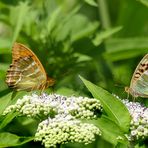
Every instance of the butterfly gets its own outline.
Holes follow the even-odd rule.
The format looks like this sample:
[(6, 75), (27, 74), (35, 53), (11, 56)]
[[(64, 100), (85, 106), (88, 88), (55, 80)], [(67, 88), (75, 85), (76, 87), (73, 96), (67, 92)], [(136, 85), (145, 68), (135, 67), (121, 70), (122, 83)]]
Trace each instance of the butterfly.
[(137, 67), (133, 75), (130, 83), (130, 87), (125, 87), (125, 91), (128, 93), (130, 93), (134, 98), (139, 97), (141, 97), (148, 98), (148, 54), (146, 54), (140, 62)]
[(9, 87), (12, 88), (17, 91), (23, 90), (27, 91), (38, 90), (43, 90), (48, 87), (54, 85), (55, 81), (53, 78), (48, 77), (41, 63), (35, 54), (28, 48), (22, 44), (18, 43), (14, 43), (13, 47), (12, 48), (12, 63), (7, 71), (6, 78), (6, 82)]

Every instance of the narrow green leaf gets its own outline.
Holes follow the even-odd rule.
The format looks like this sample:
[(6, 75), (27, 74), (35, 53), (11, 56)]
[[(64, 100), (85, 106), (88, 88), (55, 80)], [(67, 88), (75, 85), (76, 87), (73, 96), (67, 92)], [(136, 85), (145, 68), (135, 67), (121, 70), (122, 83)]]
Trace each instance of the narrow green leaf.
[(106, 39), (112, 35), (116, 33), (122, 29), (122, 27), (118, 27), (114, 28), (111, 28), (101, 32), (97, 34), (95, 38), (93, 40), (94, 45), (96, 46), (100, 45), (103, 41), (105, 39)]
[(106, 44), (107, 50), (106, 48), (107, 53), (113, 53), (123, 51), (132, 50), (134, 51), (136, 49), (143, 49), (147, 48), (148, 50), (148, 41), (147, 43), (148, 38), (144, 37), (146, 38), (140, 37), (136, 37), (132, 38), (113, 38), (109, 40), (107, 40)]
[(47, 32), (49, 35), (55, 26), (56, 25), (58, 16), (60, 16), (61, 10), (61, 8), (59, 7), (55, 10), (54, 11), (49, 18), (47, 24)]
[(85, 0), (85, 2), (92, 6), (98, 7), (96, 6), (98, 6), (95, 0)]
[(28, 2), (21, 2), (19, 6), (17, 8), (16, 6), (15, 15), (17, 15), (17, 20), (15, 20), (16, 22), (15, 21), (16, 27), (15, 25), (12, 41), (12, 43), (15, 42), (19, 34), (26, 19), (27, 15), (29, 15), (29, 9)]
[(94, 98), (96, 98), (100, 100), (103, 106), (104, 111), (107, 113), (108, 117), (118, 124), (118, 125), (124, 132), (128, 132), (130, 124), (130, 115), (127, 109), (123, 103), (119, 100), (116, 98), (111, 94), (102, 88), (97, 86), (80, 76), (81, 79), (85, 85), (92, 94)]
[[(77, 26), (81, 26), (81, 24), (85, 23), (83, 22), (84, 20), (83, 21), (84, 16), (80, 21), (82, 22), (79, 24), (75, 23), (78, 22), (79, 22), (78, 18), (76, 13), (78, 12), (81, 6), (79, 5), (78, 5), (70, 11), (71, 12), (66, 15), (63, 12), (63, 11), (60, 10), (60, 8), (58, 8), (54, 11), (53, 12), (49, 17), (48, 20), (49, 20), (47, 24), (48, 27), (47, 27), (49, 31), (46, 31), (47, 35), (49, 36), (49, 34), (52, 38), (56, 39), (57, 42), (60, 41), (64, 42), (63, 41), (70, 37), (74, 30), (74, 33), (79, 32), (79, 29), (78, 31), (76, 30), (75, 32), (75, 28), (77, 28)], [(78, 16), (80, 16), (79, 14)], [(74, 20), (75, 19), (77, 20)], [(87, 23), (88, 25), (88, 22)]]
[(13, 113), (10, 113), (5, 116), (1, 116), (0, 119), (0, 129), (2, 129), (14, 119), (18, 114), (19, 113), (14, 112), (16, 113), (11, 112)]
[(20, 137), (14, 134), (13, 134), (6, 132), (2, 132), (4, 133), (0, 133), (0, 147), (5, 147), (18, 146), (26, 143), (33, 140), (33, 137)]
[(142, 56), (143, 55), (144, 56), (147, 52), (148, 49), (146, 48), (142, 48), (144, 49), (134, 49), (130, 50), (132, 49), (117, 52), (113, 53), (105, 53), (103, 54), (104, 58), (108, 60), (109, 61), (115, 62), (121, 60), (125, 60), (131, 58), (137, 57), (138, 56)]
[(148, 7), (148, 0), (137, 0), (139, 1), (143, 4)]
[(140, 37), (142, 38), (118, 38), (110, 39), (106, 41), (106, 53), (104, 53), (104, 55), (107, 60), (114, 61), (123, 60), (139, 56), (140, 55), (147, 53), (148, 49), (148, 41), (147, 43), (148, 38), (144, 38)]
[(96, 29), (97, 31), (98, 26), (99, 28), (99, 23), (98, 22), (94, 22), (89, 24), (84, 28), (85, 27), (81, 28), (81, 30), (80, 31), (76, 33), (77, 32), (73, 33), (72, 40), (71, 38), (72, 42), (73, 42), (83, 38), (86, 37), (90, 36)]

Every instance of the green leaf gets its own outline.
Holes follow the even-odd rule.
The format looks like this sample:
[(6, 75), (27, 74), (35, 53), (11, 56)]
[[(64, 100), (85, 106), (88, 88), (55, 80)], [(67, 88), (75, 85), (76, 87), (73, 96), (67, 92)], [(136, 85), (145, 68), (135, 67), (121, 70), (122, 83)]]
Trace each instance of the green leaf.
[(139, 1), (143, 4), (148, 7), (148, 0), (137, 0)]
[(116, 33), (122, 29), (122, 27), (118, 27), (114, 28), (106, 29), (106, 30), (99, 33), (98, 32), (96, 36), (93, 40), (93, 42), (95, 46), (97, 46), (101, 44), (102, 43), (104, 39), (106, 39), (112, 35)]
[(7, 127), (7, 123), (8, 124), (19, 114), (15, 112), (13, 113), (14, 112), (10, 113), (5, 116), (1, 116), (0, 119), (0, 129), (3, 129), (6, 125)]
[(116, 38), (108, 40), (106, 42), (106, 53), (104, 53), (105, 58), (108, 60), (113, 61), (124, 60), (130, 58), (135, 57), (139, 55), (146, 54), (148, 49), (148, 41), (147, 43), (148, 38), (125, 38), (127, 39), (121, 38)]
[(33, 140), (35, 138), (31, 137), (21, 137), (14, 134), (13, 134), (6, 132), (2, 132), (4, 133), (0, 133), (0, 147), (5, 147), (18, 146), (26, 143)]
[[(118, 143), (115, 148), (128, 148), (127, 144), (119, 143)], [(129, 143), (128, 145), (130, 145)]]
[(0, 98), (0, 105), (1, 103), (0, 112), (0, 116), (2, 114), (4, 110), (8, 105), (9, 104), (11, 99), (12, 93), (9, 93), (1, 97)]
[(20, 5), (15, 8), (14, 13), (11, 13), (16, 16), (17, 16), (17, 19), (15, 21), (15, 26), (13, 35), (12, 42), (13, 44), (15, 42), (20, 32), (25, 21), (29, 14), (28, 11), (29, 13), (29, 8), (27, 0), (26, 2), (21, 2)]
[[(99, 23), (97, 22), (92, 22), (94, 23), (90, 23), (82, 27), (81, 28), (81, 29), (74, 32), (73, 31), (72, 40), (71, 38), (72, 42), (73, 42), (78, 40), (89, 36), (94, 32), (95, 32), (95, 29), (96, 31), (99, 26)], [(78, 19), (77, 21), (79, 21)]]
[(121, 101), (116, 98), (111, 94), (102, 88), (97, 86), (80, 76), (81, 79), (85, 85), (92, 94), (94, 98), (96, 98), (100, 100), (103, 106), (104, 111), (106, 112), (109, 118), (115, 122), (116, 122), (116, 123), (124, 132), (128, 132), (130, 124), (130, 119), (131, 121), (130, 115), (127, 108), (125, 106)]
[(47, 31), (49, 35), (55, 26), (56, 26), (57, 20), (61, 12), (61, 8), (59, 7), (55, 10), (54, 11), (49, 18), (47, 24)]
[(123, 132), (117, 124), (108, 118), (104, 116), (100, 117), (102, 118), (96, 119), (98, 120), (94, 123), (98, 125), (95, 126), (99, 127), (100, 131), (101, 129), (102, 134), (101, 136), (102, 138), (110, 143), (114, 144), (112, 145), (117, 145), (118, 142), (125, 144), (129, 143), (128, 142), (128, 141)]
[(85, 0), (85, 2), (92, 6), (98, 7), (96, 6), (98, 6), (96, 1), (94, 0)]
[(6, 107), (15, 103), (18, 99), (23, 97), (27, 92), (23, 91), (16, 92), (14, 91), (9, 93), (8, 93), (5, 95), (1, 97), (0, 98), (0, 103), (1, 105), (0, 110), (0, 114), (2, 114), (2, 113)]
[(18, 114), (17, 112), (12, 112), (8, 114), (5, 116), (1, 115), (6, 108), (8, 106), (14, 103), (14, 101), (15, 103), (17, 99), (21, 97), (24, 93), (25, 92), (20, 92), (16, 95), (15, 99), (12, 100), (12, 96), (14, 92), (12, 93), (13, 92), (9, 93), (8, 94), (3, 96), (3, 97), (0, 98), (0, 102), (1, 106), (0, 111), (1, 118), (0, 119), (0, 129), (4, 128), (4, 127), (12, 121)]

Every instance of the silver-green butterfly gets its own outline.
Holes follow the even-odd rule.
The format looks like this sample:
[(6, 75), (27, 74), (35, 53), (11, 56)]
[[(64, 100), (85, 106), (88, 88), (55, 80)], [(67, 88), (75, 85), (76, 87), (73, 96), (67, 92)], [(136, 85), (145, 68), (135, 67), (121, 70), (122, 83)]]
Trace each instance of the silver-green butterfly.
[(131, 80), (130, 87), (125, 87), (125, 90), (126, 92), (131, 94), (134, 98), (139, 97), (141, 97), (148, 98), (148, 54), (146, 54), (140, 62), (137, 67), (133, 75)]

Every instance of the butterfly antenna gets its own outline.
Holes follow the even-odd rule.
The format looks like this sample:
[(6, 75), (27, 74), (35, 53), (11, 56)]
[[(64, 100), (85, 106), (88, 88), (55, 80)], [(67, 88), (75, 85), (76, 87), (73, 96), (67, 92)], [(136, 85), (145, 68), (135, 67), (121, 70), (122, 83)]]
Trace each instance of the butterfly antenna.
[(114, 86), (120, 88), (124, 88), (126, 86), (118, 84), (114, 84)]

